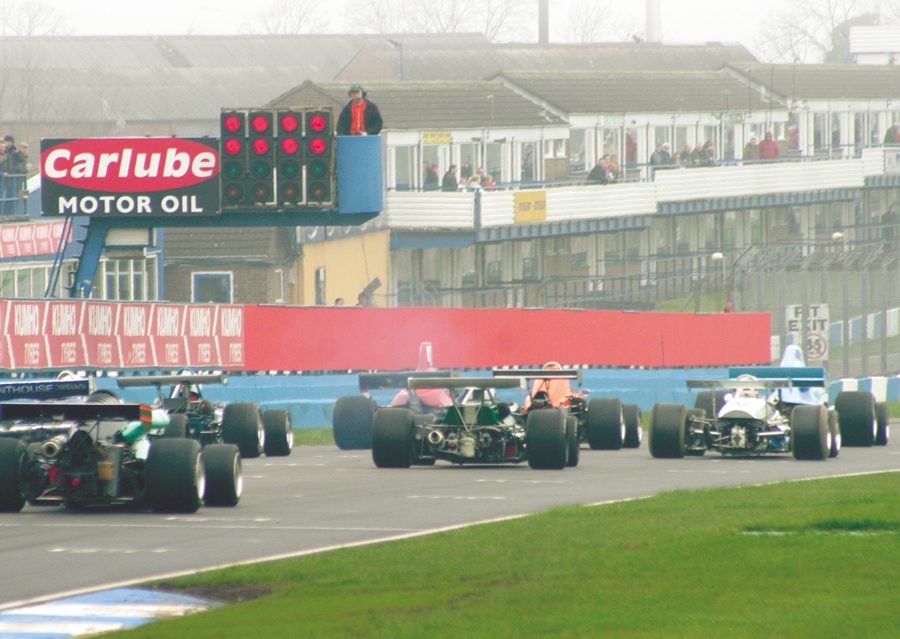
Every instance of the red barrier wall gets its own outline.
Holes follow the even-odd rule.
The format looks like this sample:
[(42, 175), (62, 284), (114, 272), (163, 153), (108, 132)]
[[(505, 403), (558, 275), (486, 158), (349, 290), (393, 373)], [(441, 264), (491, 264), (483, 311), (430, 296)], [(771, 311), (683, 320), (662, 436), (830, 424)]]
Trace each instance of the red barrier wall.
[(739, 313), (700, 315), (675, 313), (644, 313), (617, 311), (540, 309), (472, 309), (320, 307), (298, 308), (259, 306), (246, 308), (246, 368), (253, 370), (339, 370), (378, 369), (395, 370), (415, 367), (420, 341), (432, 342), (435, 367), (472, 368), (508, 365), (539, 365), (551, 360), (571, 365), (671, 367), (769, 363), (770, 359), (770, 315), (762, 313)]
[(142, 368), (307, 371), (322, 370), (398, 370), (416, 367), (419, 343), (432, 342), (435, 367), (474, 368), (509, 365), (539, 365), (552, 360), (568, 365), (675, 367), (769, 363), (769, 314), (692, 314), (550, 309), (467, 309), (247, 306), (119, 303), (77, 300), (0, 300), (0, 318), (5, 331), (0, 346), (0, 368), (11, 370), (77, 368), (107, 369)]

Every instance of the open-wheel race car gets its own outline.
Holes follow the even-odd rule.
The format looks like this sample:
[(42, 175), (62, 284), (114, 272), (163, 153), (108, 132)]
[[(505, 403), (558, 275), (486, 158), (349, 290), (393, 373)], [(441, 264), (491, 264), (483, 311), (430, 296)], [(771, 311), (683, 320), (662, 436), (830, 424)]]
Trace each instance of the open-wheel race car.
[(839, 416), (830, 410), (822, 394), (812, 391), (825, 387), (824, 369), (814, 367), (782, 366), (730, 368), (728, 380), (688, 380), (687, 387), (708, 389), (697, 395), (694, 408), (689, 410), (680, 404), (657, 404), (653, 406), (650, 423), (650, 451), (653, 456), (668, 458), (703, 455), (707, 449), (734, 456), (756, 456), (766, 454), (792, 454), (795, 458), (819, 460), (837, 456), (842, 443), (838, 424)]
[(202, 450), (198, 441), (184, 438), (150, 438), (151, 430), (164, 430), (169, 420), (165, 413), (137, 403), (123, 403), (110, 391), (98, 390), (81, 402), (0, 403), (0, 420), (10, 424), (0, 435), (0, 512), (18, 512), (27, 503), (34, 505), (64, 504), (68, 509), (79, 510), (87, 507), (129, 504), (162, 512), (195, 512), (202, 503), (213, 506), (235, 506), (240, 498), (243, 484), (240, 457), (236, 445), (213, 444)]
[(382, 408), (375, 413), (373, 425), (372, 454), (375, 465), (380, 468), (406, 468), (412, 465), (432, 465), (439, 459), (456, 464), (515, 464), (526, 462), (534, 469), (558, 469), (577, 465), (579, 444), (574, 420), (568, 419), (564, 408), (534, 409), (524, 416), (514, 414), (506, 403), (496, 400), (494, 389), (517, 388), (524, 390), (525, 381), (522, 377), (452, 378), (410, 378), (409, 390), (442, 388), (448, 390), (453, 399), (440, 419), (427, 423), (418, 422), (415, 415), (409, 408)]
[(552, 361), (539, 369), (493, 369), (492, 374), (497, 377), (523, 377), (530, 382), (528, 395), (522, 405), (523, 412), (527, 413), (534, 409), (553, 408), (563, 408), (576, 423), (579, 441), (585, 442), (594, 450), (615, 450), (640, 447), (643, 437), (641, 408), (635, 404), (624, 404), (619, 398), (605, 397), (589, 398), (590, 390), (576, 390), (571, 387), (570, 380), (577, 380), (578, 385), (582, 384), (582, 370), (564, 366)]
[(282, 409), (261, 410), (256, 402), (214, 403), (202, 396), (202, 386), (210, 384), (227, 384), (227, 376), (219, 373), (213, 374), (181, 373), (182, 374), (118, 377), (116, 382), (120, 388), (144, 387), (151, 386), (157, 388), (157, 395), (152, 404), (168, 413), (169, 422), (161, 436), (165, 438), (193, 438), (203, 446), (214, 443), (236, 444), (242, 457), (249, 458), (259, 457), (263, 452), (268, 456), (287, 456), (291, 454), (294, 437), (289, 411)]

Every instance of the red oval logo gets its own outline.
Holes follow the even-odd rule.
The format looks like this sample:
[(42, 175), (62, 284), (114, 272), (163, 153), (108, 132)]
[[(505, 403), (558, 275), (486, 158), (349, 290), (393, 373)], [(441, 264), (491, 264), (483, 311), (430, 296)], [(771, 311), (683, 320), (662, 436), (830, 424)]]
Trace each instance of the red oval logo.
[(172, 190), (195, 185), (217, 177), (219, 173), (219, 154), (216, 147), (195, 140), (175, 138), (100, 138), (71, 140), (43, 150), (41, 154), (41, 177), (74, 188), (95, 191), (127, 193)]

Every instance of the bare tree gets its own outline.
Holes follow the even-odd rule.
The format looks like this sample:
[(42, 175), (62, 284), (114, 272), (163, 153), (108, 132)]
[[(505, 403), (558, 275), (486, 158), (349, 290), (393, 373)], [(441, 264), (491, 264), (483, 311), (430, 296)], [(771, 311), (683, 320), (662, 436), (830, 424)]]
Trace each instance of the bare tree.
[(847, 61), (847, 36), (850, 26), (861, 24), (877, 24), (883, 14), (882, 2), (875, 0), (795, 0), (785, 6), (772, 12), (762, 30), (762, 34), (755, 44), (760, 56), (769, 62), (804, 62)]
[(271, 35), (294, 35), (308, 33), (318, 33), (324, 31), (328, 26), (328, 16), (322, 9), (323, 3), (316, 0), (276, 0), (271, 3), (266, 11), (260, 15), (254, 26), (253, 31)]
[(567, 19), (565, 32), (567, 41), (581, 43), (626, 40), (636, 33), (637, 27), (634, 22), (624, 21), (615, 13), (614, 4), (611, 0), (577, 0), (570, 5)]
[(67, 31), (66, 16), (41, 0), (6, 0), (0, 6), (0, 35), (23, 36), (52, 35), (65, 35)]

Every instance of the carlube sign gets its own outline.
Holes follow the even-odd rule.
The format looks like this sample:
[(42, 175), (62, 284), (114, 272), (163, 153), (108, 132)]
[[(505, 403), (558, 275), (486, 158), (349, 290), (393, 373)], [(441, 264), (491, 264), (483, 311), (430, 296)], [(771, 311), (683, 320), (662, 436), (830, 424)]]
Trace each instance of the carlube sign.
[(217, 142), (214, 138), (114, 138), (41, 140), (42, 210), (44, 215), (135, 216), (165, 216), (208, 215), (218, 213), (218, 190), (219, 158)]

